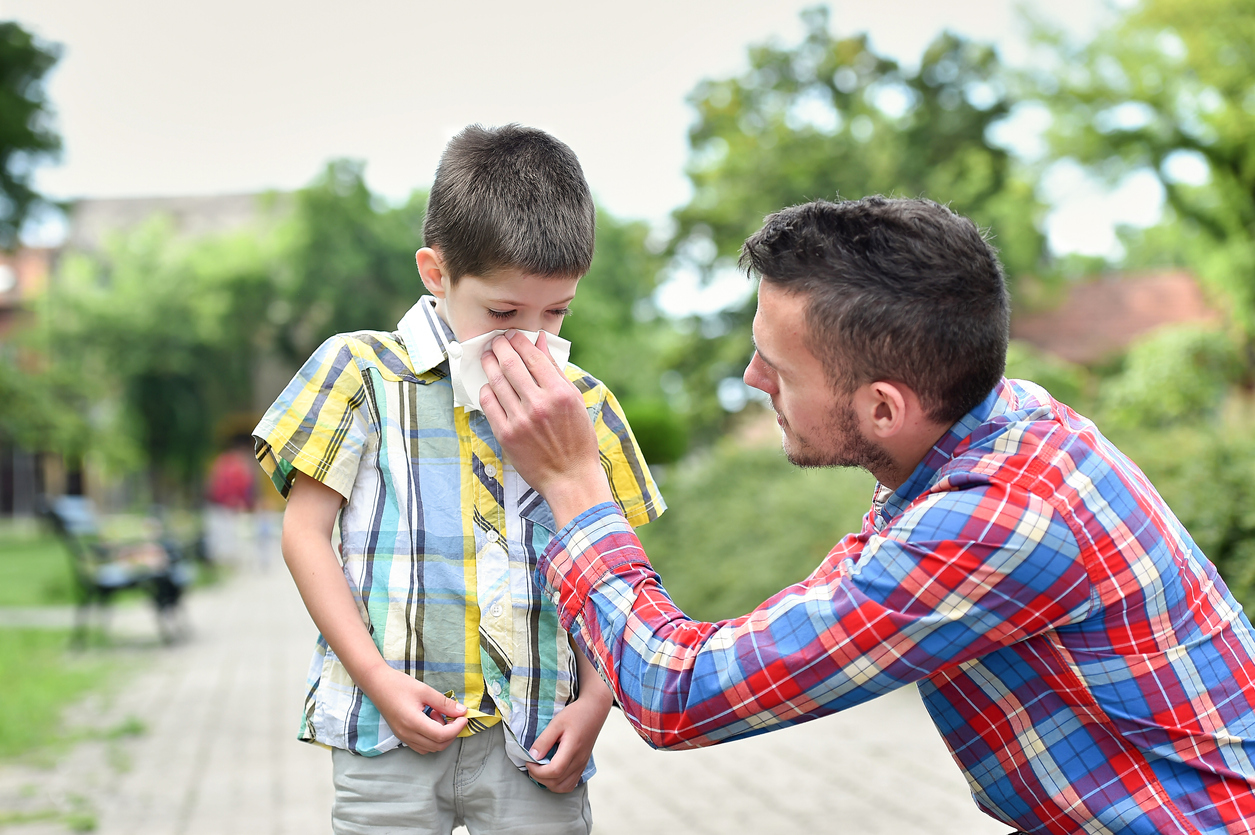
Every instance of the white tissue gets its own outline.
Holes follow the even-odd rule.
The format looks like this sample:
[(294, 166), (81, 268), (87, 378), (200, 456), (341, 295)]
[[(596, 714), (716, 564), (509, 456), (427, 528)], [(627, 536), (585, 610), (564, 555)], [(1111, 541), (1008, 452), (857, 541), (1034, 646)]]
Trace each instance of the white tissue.
[[(462, 342), (449, 342), (448, 353), (454, 399), (454, 404), (469, 411), (482, 410), (479, 397), (481, 389), (488, 381), (482, 366), (482, 357), (492, 340), (507, 331), (495, 330)], [(546, 333), (549, 354), (561, 368), (566, 366), (570, 352), (570, 342), (557, 336)], [(532, 344), (536, 344), (540, 332), (517, 331), (529, 339)]]

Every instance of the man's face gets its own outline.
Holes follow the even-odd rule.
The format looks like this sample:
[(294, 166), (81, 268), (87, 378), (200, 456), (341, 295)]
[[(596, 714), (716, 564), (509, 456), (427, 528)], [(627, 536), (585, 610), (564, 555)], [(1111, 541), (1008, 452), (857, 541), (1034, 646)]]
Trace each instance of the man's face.
[(854, 394), (834, 390), (821, 362), (811, 351), (807, 343), (806, 307), (808, 299), (805, 294), (787, 292), (764, 279), (760, 283), (757, 310), (753, 325), (755, 353), (743, 376), (745, 383), (769, 395), (782, 431), (783, 450), (792, 464), (804, 467), (834, 466), (859, 467), (870, 470), (883, 466), (890, 456), (865, 435), (854, 407)]
[(568, 306), (575, 296), (579, 278), (559, 278), (531, 275), (516, 269), (504, 269), (493, 274), (490, 279), (465, 274), (455, 284), (444, 278), (441, 283), (442, 293), (438, 293), (438, 309), (460, 342), (495, 330), (512, 328), (529, 331), (544, 331), (555, 335), (559, 333), (564, 317), (570, 312)]

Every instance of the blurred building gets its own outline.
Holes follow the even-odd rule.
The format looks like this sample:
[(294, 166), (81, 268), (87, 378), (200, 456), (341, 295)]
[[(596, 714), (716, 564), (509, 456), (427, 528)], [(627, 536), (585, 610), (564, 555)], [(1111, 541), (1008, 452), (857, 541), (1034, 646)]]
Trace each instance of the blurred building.
[[(12, 334), (31, 313), (33, 305), (45, 289), (54, 268), (56, 250), (43, 248), (21, 248), (14, 252), (0, 251), (0, 362), (16, 366), (23, 361), (11, 339)], [(0, 436), (0, 516), (28, 516), (35, 511), (34, 499), (42, 491), (43, 475), (40, 458), (36, 453), (18, 448), (11, 442)]]
[[(71, 252), (97, 253), (104, 249), (112, 236), (124, 233), (160, 215), (168, 220), (177, 237), (193, 238), (232, 232), (283, 218), (291, 209), (292, 195), (277, 193), (198, 196), (100, 199), (84, 199), (74, 202), (68, 213), (66, 238), (60, 246), (51, 248), (21, 248), (12, 253), (0, 252), (0, 362), (17, 364), (23, 361), (13, 337), (46, 289), (56, 282), (57, 267), (62, 255)], [(0, 436), (0, 516), (30, 516), (37, 511), (37, 496), (79, 491), (82, 475), (55, 456), (19, 448), (9, 439)], [(291, 370), (272, 368), (264, 363), (262, 372), (274, 376)], [(246, 423), (246, 416), (240, 416), (237, 422)], [(223, 432), (235, 431), (234, 425)]]
[(1167, 325), (1193, 324), (1219, 324), (1221, 313), (1209, 304), (1197, 280), (1183, 270), (1151, 273), (1115, 273), (1077, 282), (1068, 287), (1056, 306), (1012, 315), (1011, 337), (1027, 342), (1044, 351), (1074, 363), (1091, 366), (1121, 354), (1138, 338)]
[(278, 193), (201, 196), (100, 199), (84, 199), (76, 202), (70, 212), (68, 233), (63, 248), (68, 251), (96, 252), (102, 250), (110, 236), (133, 229), (156, 216), (162, 216), (171, 221), (176, 236), (194, 238), (235, 231), (256, 225), (267, 218), (281, 217), (291, 209), (291, 195)]

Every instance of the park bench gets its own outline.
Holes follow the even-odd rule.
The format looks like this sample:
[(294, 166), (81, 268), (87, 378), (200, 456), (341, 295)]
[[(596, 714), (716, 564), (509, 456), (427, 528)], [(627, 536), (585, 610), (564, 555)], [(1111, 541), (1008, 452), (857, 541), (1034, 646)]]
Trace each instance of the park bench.
[(148, 596), (155, 608), (159, 635), (164, 643), (173, 643), (186, 633), (180, 605), (183, 589), (192, 581), (194, 574), (186, 549), (166, 537), (130, 542), (110, 542), (103, 537), (97, 515), (90, 500), (81, 496), (62, 496), (47, 502), (44, 514), (70, 554), (77, 595), (74, 641), (79, 647), (86, 642), (92, 607), (98, 610), (102, 628), (107, 630), (111, 603), (117, 593), (130, 589), (138, 589)]

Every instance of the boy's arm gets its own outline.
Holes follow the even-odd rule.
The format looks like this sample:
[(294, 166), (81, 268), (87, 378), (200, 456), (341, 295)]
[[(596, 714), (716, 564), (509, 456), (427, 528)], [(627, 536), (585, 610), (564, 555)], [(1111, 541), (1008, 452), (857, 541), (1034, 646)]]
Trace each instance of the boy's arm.
[(423, 713), (426, 706), (431, 706), (433, 716), (461, 717), (465, 708), (422, 682), (389, 666), (378, 651), (363, 622), (331, 543), (333, 528), (343, 500), (337, 491), (301, 473), (293, 483), (284, 517), (282, 535), (282, 553), (312, 620), (355, 682), (371, 700), (397, 737), (415, 752), (428, 753), (445, 749), (465, 725), (465, 718), (455, 718), (446, 724)]
[(538, 738), (531, 751), (534, 757), (541, 758), (557, 743), (558, 749), (548, 764), (541, 765), (530, 763), (527, 766), (532, 777), (552, 791), (562, 793), (571, 791), (577, 786), (590, 757), (596, 740), (613, 703), (613, 694), (601, 678), (593, 665), (577, 647), (575, 649), (579, 682), (579, 697), (559, 712)]

